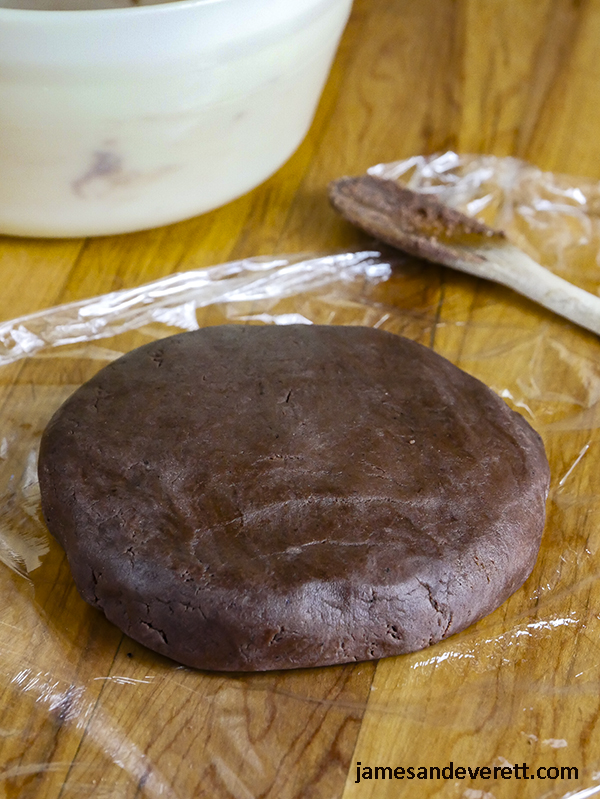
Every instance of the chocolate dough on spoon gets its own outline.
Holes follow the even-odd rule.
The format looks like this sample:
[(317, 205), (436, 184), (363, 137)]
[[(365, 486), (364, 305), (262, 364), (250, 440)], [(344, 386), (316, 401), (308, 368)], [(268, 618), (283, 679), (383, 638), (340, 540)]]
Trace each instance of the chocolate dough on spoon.
[(352, 223), (383, 241), (409, 253), (506, 286), (588, 330), (600, 335), (600, 298), (566, 281), (538, 264), (519, 248), (509, 242), (504, 233), (490, 228), (446, 205), (433, 196), (409, 190), (396, 182), (367, 174), (356, 177), (344, 177), (332, 182), (329, 187), (329, 195), (332, 205)]

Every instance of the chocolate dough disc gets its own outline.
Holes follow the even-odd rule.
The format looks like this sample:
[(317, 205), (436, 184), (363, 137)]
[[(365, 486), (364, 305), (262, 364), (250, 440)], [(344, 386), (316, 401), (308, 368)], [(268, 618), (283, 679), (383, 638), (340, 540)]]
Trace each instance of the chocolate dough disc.
[(271, 327), (231, 325), (177, 335), (137, 349), (101, 370), (57, 411), (43, 435), (39, 466), (43, 510), (49, 529), (66, 550), (79, 592), (133, 639), (186, 665), (214, 670), (264, 670), (314, 666), (377, 658), (418, 650), (457, 632), (497, 607), (525, 581), (535, 563), (542, 530), (550, 471), (539, 435), (487, 387), (430, 350), (398, 336), (368, 328), (302, 325)]

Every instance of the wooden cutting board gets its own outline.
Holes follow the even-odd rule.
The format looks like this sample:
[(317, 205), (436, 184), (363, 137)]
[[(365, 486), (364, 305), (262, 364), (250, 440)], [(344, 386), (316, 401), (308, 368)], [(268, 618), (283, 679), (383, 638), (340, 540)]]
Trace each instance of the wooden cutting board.
[[(598, 653), (600, 634), (600, 491), (600, 342), (500, 288), (414, 262), (379, 292), (378, 301), (410, 314), (413, 335), (491, 384), (543, 430), (554, 477), (544, 543), (533, 577), (503, 607), (471, 629), (423, 653), (376, 662), (286, 673), (222, 676), (183, 669), (129, 641), (77, 596), (64, 557), (55, 544), (28, 581), (2, 567), (0, 582), (0, 795), (15, 799), (147, 798), (192, 799), (359, 799), (413, 796), (482, 799), (561, 797), (571, 791), (600, 788), (600, 671)], [(6, 320), (47, 307), (137, 285), (169, 274), (249, 256), (369, 248), (373, 242), (337, 217), (325, 202), (327, 181), (345, 174), (358, 174), (373, 164), (444, 150), (519, 156), (547, 170), (600, 177), (600, 0), (357, 0), (312, 130), (294, 157), (267, 183), (223, 208), (180, 224), (136, 234), (85, 240), (34, 240), (0, 237), (0, 319)], [(54, 368), (45, 360), (29, 378), (16, 368), (2, 374), (2, 398), (25, 396), (34, 403), (36, 381)], [(572, 405), (568, 430), (559, 425), (558, 402)], [(590, 282), (600, 285), (600, 274), (592, 253), (589, 264)], [(371, 780), (363, 768), (391, 767)], [(53, 410), (45, 393), (39, 418)]]

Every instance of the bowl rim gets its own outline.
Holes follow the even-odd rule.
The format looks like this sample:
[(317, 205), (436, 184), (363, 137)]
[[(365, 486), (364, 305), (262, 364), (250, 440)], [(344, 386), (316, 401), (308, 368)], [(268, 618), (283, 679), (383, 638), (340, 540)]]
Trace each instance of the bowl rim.
[[(0, 22), (19, 22), (24, 23), (28, 21), (58, 23), (59, 19), (71, 23), (75, 19), (107, 17), (127, 15), (132, 16), (172, 13), (176, 10), (215, 5), (234, 5), (241, 0), (160, 0), (149, 4), (112, 7), (64, 9), (13, 8), (0, 5)], [(253, 0), (243, 0), (246, 4)]]

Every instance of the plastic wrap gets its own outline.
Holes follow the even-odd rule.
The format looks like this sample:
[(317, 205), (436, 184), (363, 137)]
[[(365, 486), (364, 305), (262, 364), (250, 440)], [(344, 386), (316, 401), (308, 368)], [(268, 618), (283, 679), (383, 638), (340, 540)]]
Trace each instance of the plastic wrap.
[[(0, 558), (4, 564), (0, 578), (0, 796), (15, 797), (216, 797), (280, 797), (436, 796), (480, 799), (600, 796), (600, 743), (595, 743), (599, 699), (600, 425), (600, 345), (597, 339), (506, 290), (374, 246), (363, 252), (247, 260), (174, 276), (134, 289), (56, 308), (0, 325), (1, 426), (0, 431)], [(553, 473), (543, 545), (532, 577), (503, 607), (473, 627), (423, 652), (384, 661), (278, 674), (220, 675), (196, 672), (173, 663), (130, 641), (76, 595), (63, 552), (50, 538), (41, 519), (36, 474), (37, 447), (44, 426), (61, 401), (102, 366), (137, 345), (182, 330), (223, 323), (282, 324), (292, 323), (369, 324), (422, 341), (487, 383), (543, 435)], [(399, 178), (503, 229), (529, 253), (570, 280), (597, 294), (600, 282), (599, 186), (588, 181), (546, 174), (513, 159), (445, 155), (373, 167), (375, 174)], [(578, 778), (511, 780), (356, 781), (356, 762), (380, 766), (511, 766), (526, 762), (531, 769), (577, 767)]]

